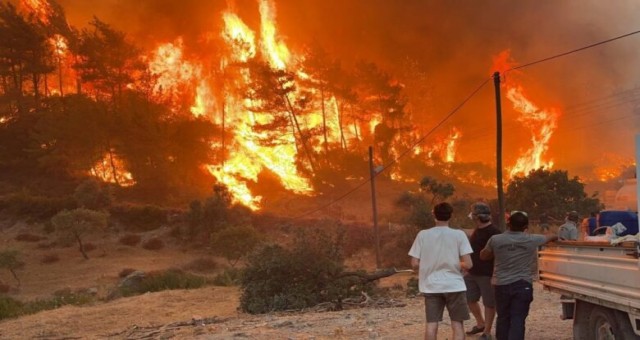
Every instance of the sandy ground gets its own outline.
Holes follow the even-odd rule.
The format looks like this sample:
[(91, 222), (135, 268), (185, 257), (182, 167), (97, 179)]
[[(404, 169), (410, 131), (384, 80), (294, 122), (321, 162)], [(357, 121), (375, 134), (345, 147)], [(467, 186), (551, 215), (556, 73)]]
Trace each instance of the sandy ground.
[[(237, 312), (236, 308), (240, 293), (237, 288), (219, 287), (210, 287), (194, 290), (157, 292), (96, 305), (79, 307), (69, 306), (0, 322), (0, 339), (140, 339), (144, 338), (163, 339), (320, 339), (417, 339), (422, 337), (424, 330), (424, 312), (423, 301), (420, 297), (397, 299), (406, 306), (384, 308), (366, 307), (334, 312), (314, 312), (250, 315)], [(544, 291), (537, 285), (535, 297), (527, 324), (527, 339), (572, 339), (570, 321), (559, 320), (558, 295)], [(439, 329), (439, 339), (451, 339), (450, 325), (446, 316)], [(189, 324), (193, 319), (202, 321), (200, 325), (196, 322)], [(470, 328), (473, 324), (467, 321), (466, 328)]]
[[(405, 298), (403, 292), (397, 292), (394, 303), (403, 307), (382, 308), (370, 305), (336, 312), (312, 312), (248, 315), (237, 311), (240, 292), (236, 287), (208, 287), (194, 290), (180, 290), (152, 293), (79, 307), (68, 306), (18, 318), (0, 321), (0, 339), (266, 339), (421, 339), (424, 331), (424, 308), (422, 298)], [(45, 240), (38, 243), (15, 242), (15, 235), (22, 229), (18, 227), (0, 230), (0, 249), (14, 249), (19, 251), (25, 267), (17, 272), (22, 283), (19, 289), (8, 270), (0, 270), (0, 283), (13, 285), (8, 295), (23, 301), (51, 297), (54, 292), (63, 289), (96, 289), (99, 297), (103, 297), (119, 282), (118, 273), (126, 267), (147, 271), (176, 267), (181, 268), (195, 259), (208, 256), (205, 250), (182, 249), (175, 244), (157, 251), (120, 245), (116, 242), (118, 235), (94, 235), (90, 241), (98, 247), (89, 253), (91, 258), (85, 261), (75, 248), (43, 248), (42, 244), (51, 240)], [(535, 298), (528, 321), (527, 339), (572, 339), (571, 322), (559, 320), (560, 308), (558, 294), (543, 291), (536, 283)], [(399, 283), (405, 286), (409, 276), (405, 274), (383, 279), (380, 286), (392, 287)], [(439, 330), (439, 339), (451, 339), (450, 324), (446, 317)], [(58, 262), (47, 264), (41, 262), (43, 256), (54, 254), (61, 258)], [(469, 320), (464, 326), (469, 329), (473, 324)]]

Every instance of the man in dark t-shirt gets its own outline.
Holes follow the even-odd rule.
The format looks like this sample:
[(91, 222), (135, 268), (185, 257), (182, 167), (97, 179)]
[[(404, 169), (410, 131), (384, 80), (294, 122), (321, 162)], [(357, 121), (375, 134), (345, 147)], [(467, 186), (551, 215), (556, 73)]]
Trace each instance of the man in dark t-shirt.
[[(501, 233), (491, 222), (491, 211), (489, 205), (482, 202), (478, 202), (472, 205), (469, 217), (475, 222), (476, 226), (470, 236), (470, 241), (473, 251), (471, 255), (473, 266), (465, 276), (465, 282), (467, 289), (467, 301), (471, 312), (476, 320), (476, 325), (470, 330), (466, 332), (469, 335), (481, 333), (480, 339), (491, 339), (491, 331), (495, 315), (495, 303), (494, 290), (491, 284), (491, 278), (493, 274), (493, 268), (494, 264), (493, 260), (481, 260), (479, 256), (481, 251), (492, 236)], [(481, 297), (484, 307), (484, 316), (480, 306), (479, 301)]]

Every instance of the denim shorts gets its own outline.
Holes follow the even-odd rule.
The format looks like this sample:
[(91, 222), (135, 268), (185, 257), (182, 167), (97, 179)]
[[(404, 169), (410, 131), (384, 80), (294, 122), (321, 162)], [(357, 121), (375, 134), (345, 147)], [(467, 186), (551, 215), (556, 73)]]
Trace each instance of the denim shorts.
[(463, 321), (469, 319), (469, 311), (466, 298), (466, 291), (459, 291), (461, 292), (439, 293), (425, 293), (425, 310), (427, 322), (438, 322), (443, 320), (443, 312), (446, 305), (447, 310), (452, 321)]

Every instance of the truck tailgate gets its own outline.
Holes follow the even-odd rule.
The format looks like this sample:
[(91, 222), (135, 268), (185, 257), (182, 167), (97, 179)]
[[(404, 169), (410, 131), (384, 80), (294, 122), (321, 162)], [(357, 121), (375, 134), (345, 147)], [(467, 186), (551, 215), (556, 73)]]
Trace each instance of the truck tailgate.
[(628, 245), (611, 246), (607, 243), (601, 243), (573, 241), (552, 243), (542, 247), (539, 253), (539, 265), (540, 281), (545, 288), (577, 298), (598, 303), (603, 305), (618, 306), (624, 306), (627, 311), (636, 314), (640, 312), (640, 263), (637, 256), (637, 247)]

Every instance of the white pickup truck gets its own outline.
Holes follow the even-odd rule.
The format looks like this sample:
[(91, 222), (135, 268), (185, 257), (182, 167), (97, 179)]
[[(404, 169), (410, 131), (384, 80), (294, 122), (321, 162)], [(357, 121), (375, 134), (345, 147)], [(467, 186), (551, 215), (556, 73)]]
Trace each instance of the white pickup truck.
[(564, 319), (573, 319), (573, 339), (640, 339), (640, 247), (638, 242), (624, 242), (615, 246), (605, 242), (559, 241), (543, 246), (539, 252), (538, 266), (541, 283), (545, 289), (562, 294), (562, 313)]

